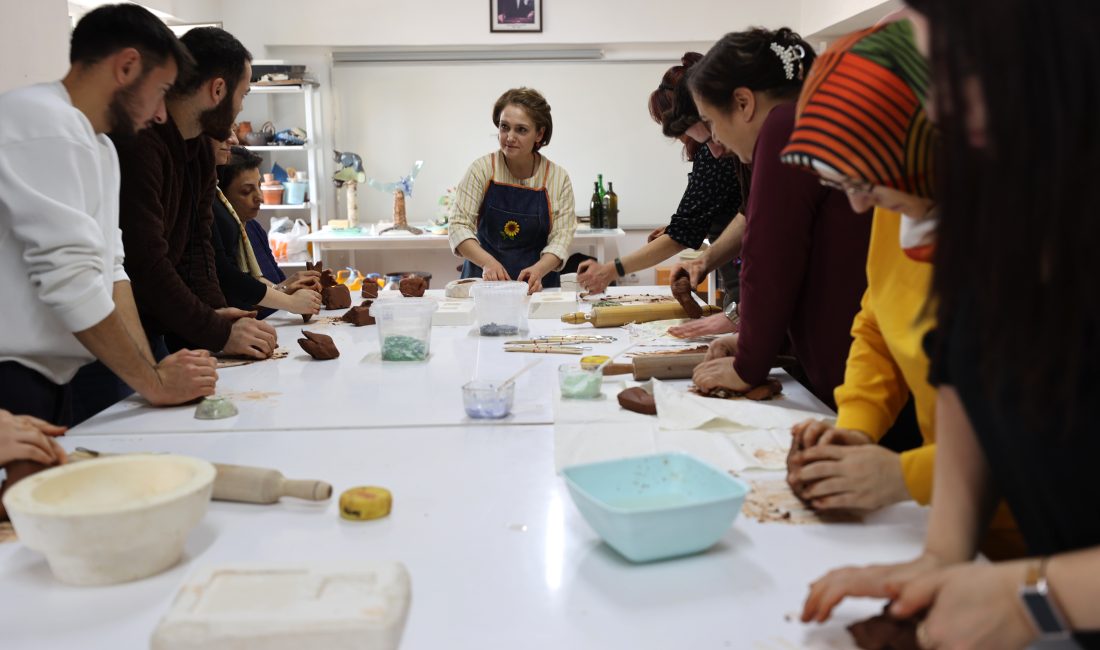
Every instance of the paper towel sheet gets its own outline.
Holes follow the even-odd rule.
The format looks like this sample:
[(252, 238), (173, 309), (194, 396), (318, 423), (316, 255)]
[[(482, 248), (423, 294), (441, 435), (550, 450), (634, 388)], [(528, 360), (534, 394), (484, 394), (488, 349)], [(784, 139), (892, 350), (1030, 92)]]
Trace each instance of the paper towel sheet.
[(820, 418), (821, 414), (786, 407), (782, 396), (766, 402), (759, 402), (746, 399), (721, 399), (699, 396), (680, 387), (653, 379), (653, 393), (656, 401), (660, 426), (665, 429), (675, 430), (700, 428), (706, 426), (732, 432), (746, 430), (777, 429), (788, 431), (795, 424), (811, 418)]

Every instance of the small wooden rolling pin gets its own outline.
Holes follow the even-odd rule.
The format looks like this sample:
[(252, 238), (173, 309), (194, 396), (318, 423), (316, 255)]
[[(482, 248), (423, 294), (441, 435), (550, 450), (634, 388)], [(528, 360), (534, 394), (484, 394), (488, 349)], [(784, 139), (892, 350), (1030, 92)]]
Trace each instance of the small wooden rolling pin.
[[(561, 322), (576, 324), (590, 323), (597, 328), (621, 326), (630, 323), (640, 323), (663, 320), (689, 318), (679, 303), (674, 302), (639, 305), (624, 305), (593, 307), (590, 313), (578, 312), (561, 315)], [(703, 305), (703, 316), (721, 312), (720, 308), (710, 305)]]
[[(318, 480), (295, 480), (287, 479), (278, 471), (274, 469), (214, 463), (217, 472), (214, 482), (212, 500), (263, 504), (272, 504), (278, 502), (281, 497), (288, 496), (311, 501), (321, 501), (329, 499), (332, 493), (332, 485)], [(82, 461), (116, 454), (107, 454), (85, 449), (79, 449), (69, 455), (70, 461)]]
[(663, 379), (688, 379), (692, 378), (695, 367), (702, 363), (706, 356), (705, 352), (691, 352), (693, 353), (642, 355), (633, 358), (633, 378), (637, 381), (644, 381), (652, 378)]

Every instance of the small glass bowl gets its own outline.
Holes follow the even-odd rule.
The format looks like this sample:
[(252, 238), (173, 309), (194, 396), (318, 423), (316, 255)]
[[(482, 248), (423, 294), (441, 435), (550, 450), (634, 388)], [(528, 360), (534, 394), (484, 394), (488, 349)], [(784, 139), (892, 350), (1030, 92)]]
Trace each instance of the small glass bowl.
[(596, 369), (589, 369), (576, 365), (560, 365), (558, 371), (559, 387), (562, 398), (567, 399), (594, 399), (600, 397), (603, 377), (602, 372)]
[(464, 408), (467, 415), (474, 419), (500, 419), (506, 417), (510, 414), (513, 405), (515, 382), (510, 382), (503, 386), (496, 382), (480, 380), (473, 380), (462, 386)]

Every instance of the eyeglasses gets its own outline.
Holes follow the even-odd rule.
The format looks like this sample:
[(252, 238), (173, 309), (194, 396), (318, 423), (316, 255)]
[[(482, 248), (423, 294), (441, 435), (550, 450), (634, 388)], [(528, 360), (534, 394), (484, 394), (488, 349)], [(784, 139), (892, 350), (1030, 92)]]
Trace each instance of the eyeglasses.
[(870, 194), (874, 188), (874, 184), (868, 181), (863, 180), (857, 181), (847, 180), (839, 182), (824, 178), (820, 178), (819, 181), (822, 186), (841, 191), (849, 195), (856, 194)]

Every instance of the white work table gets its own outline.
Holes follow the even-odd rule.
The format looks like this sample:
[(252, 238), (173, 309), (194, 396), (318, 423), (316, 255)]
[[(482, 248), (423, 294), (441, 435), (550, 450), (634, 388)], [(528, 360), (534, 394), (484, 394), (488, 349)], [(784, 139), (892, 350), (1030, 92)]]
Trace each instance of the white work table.
[[(837, 565), (902, 561), (916, 555), (922, 546), (927, 512), (911, 503), (889, 508), (858, 524), (762, 524), (741, 514), (715, 547), (694, 556), (636, 566), (605, 545), (579, 514), (555, 468), (555, 402), (557, 366), (578, 361), (578, 356), (504, 353), (503, 338), (475, 337), (470, 326), (433, 328), (430, 360), (425, 363), (382, 363), (378, 358), (377, 327), (314, 323), (304, 327), (331, 335), (342, 353), (337, 361), (312, 361), (296, 343), (302, 320), (282, 314), (271, 317), (288, 358), (220, 370), (219, 393), (233, 398), (241, 414), (228, 420), (195, 421), (193, 405), (158, 410), (137, 399), (125, 400), (58, 439), (70, 451), (79, 446), (103, 452), (170, 452), (218, 462), (276, 468), (289, 478), (321, 479), (334, 485), (333, 499), (320, 504), (288, 499), (269, 506), (212, 502), (204, 520), (189, 534), (182, 563), (157, 576), (111, 587), (69, 587), (54, 579), (43, 557), (16, 542), (0, 544), (0, 647), (40, 650), (80, 648), (144, 648), (183, 581), (199, 567), (248, 564), (338, 563), (359, 560), (397, 560), (406, 564), (412, 579), (412, 602), (402, 649), (569, 648), (702, 648), (770, 650), (853, 648), (844, 626), (881, 610), (881, 601), (847, 601), (826, 626), (803, 626), (796, 618), (810, 582)], [(501, 422), (467, 420), (462, 408), (460, 387), (473, 375), (501, 380), (536, 358), (543, 362), (518, 380), (514, 415)], [(364, 485), (385, 486), (394, 494), (393, 514), (377, 521), (351, 522), (338, 518), (337, 497), (344, 489)], [(617, 342), (593, 347), (592, 354), (616, 353), (631, 343), (625, 330), (532, 319), (530, 335), (570, 332), (610, 334)], [(828, 412), (808, 391), (784, 375), (784, 404), (813, 413)], [(605, 378), (604, 399), (591, 404), (593, 422), (613, 410), (618, 378)], [(742, 479), (781, 478), (781, 473), (746, 471)], [(639, 440), (655, 421), (638, 415)], [(616, 435), (630, 434), (629, 418)], [(648, 286), (629, 293), (662, 291)], [(587, 408), (573, 400), (569, 411)]]
[(751, 650), (851, 648), (844, 625), (877, 612), (881, 603), (854, 600), (839, 607), (836, 618), (825, 626), (804, 626), (795, 620), (810, 581), (839, 564), (898, 561), (916, 555), (923, 537), (924, 512), (914, 504), (892, 507), (861, 524), (803, 525), (761, 524), (740, 515), (716, 546), (701, 555), (641, 565), (630, 564), (605, 545), (581, 517), (552, 466), (552, 426), (500, 427), (458, 426), (443, 428), (313, 430), (298, 432), (181, 434), (105, 436), (93, 440), (60, 439), (70, 449), (79, 444), (114, 452), (159, 451), (186, 454), (218, 461), (276, 467), (289, 477), (325, 479), (339, 491), (357, 485), (384, 485), (395, 494), (392, 515), (370, 523), (339, 520), (335, 500), (317, 505), (290, 500), (267, 506), (213, 502), (205, 519), (190, 533), (182, 563), (157, 577), (109, 587), (67, 587), (54, 580), (42, 556), (14, 543), (0, 545), (0, 621), (5, 649), (144, 648), (183, 580), (198, 567), (231, 564), (350, 562), (357, 559), (400, 560), (412, 577), (412, 603), (402, 645), (403, 649), (566, 648), (741, 648)]
[[(432, 249), (449, 250), (449, 236), (444, 234), (390, 234), (382, 235), (346, 233), (322, 230), (303, 237), (304, 241), (312, 243), (320, 252), (342, 250), (415, 250)], [(626, 236), (622, 228), (606, 229), (594, 229), (587, 227), (578, 227), (574, 236), (574, 243), (595, 245), (598, 259), (605, 259), (605, 240)]]

